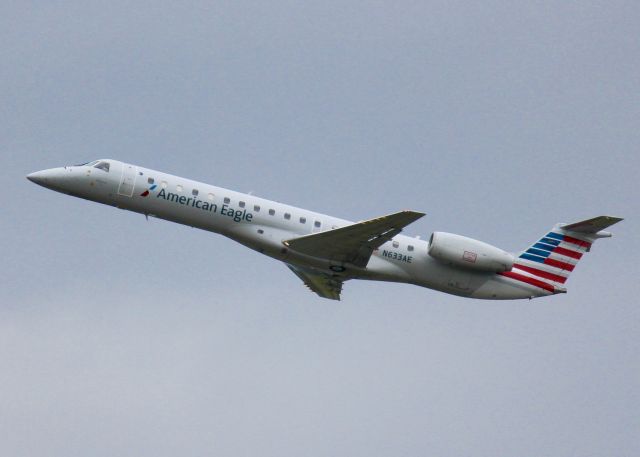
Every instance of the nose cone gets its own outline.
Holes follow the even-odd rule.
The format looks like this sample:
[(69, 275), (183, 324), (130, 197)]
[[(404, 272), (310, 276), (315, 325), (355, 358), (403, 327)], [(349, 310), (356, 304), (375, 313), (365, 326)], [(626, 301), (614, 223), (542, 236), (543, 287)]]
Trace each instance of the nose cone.
[(73, 177), (71, 172), (66, 170), (63, 168), (54, 168), (35, 172), (26, 176), (28, 180), (46, 188), (59, 191), (63, 191), (72, 183)]
[(48, 173), (45, 171), (38, 171), (30, 174), (26, 176), (28, 180), (35, 183), (39, 185), (45, 186), (47, 182), (47, 177)]

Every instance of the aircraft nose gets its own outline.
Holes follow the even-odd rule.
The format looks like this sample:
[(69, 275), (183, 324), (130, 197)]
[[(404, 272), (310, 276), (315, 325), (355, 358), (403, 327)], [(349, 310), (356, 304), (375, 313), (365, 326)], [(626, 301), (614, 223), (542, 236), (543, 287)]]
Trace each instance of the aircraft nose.
[(65, 187), (69, 182), (70, 175), (61, 168), (55, 168), (53, 169), (48, 169), (35, 172), (26, 176), (28, 180), (46, 188), (57, 190)]
[(45, 185), (47, 181), (47, 172), (45, 171), (39, 171), (28, 174), (26, 177), (30, 181), (40, 185)]

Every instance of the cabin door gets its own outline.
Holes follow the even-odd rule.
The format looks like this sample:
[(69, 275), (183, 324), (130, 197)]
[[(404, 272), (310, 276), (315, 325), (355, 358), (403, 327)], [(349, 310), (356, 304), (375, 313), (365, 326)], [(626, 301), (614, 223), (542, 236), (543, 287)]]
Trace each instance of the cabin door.
[(137, 177), (137, 169), (135, 166), (127, 164), (123, 164), (122, 174), (118, 190), (118, 194), (124, 196), (131, 197), (133, 193), (136, 179)]

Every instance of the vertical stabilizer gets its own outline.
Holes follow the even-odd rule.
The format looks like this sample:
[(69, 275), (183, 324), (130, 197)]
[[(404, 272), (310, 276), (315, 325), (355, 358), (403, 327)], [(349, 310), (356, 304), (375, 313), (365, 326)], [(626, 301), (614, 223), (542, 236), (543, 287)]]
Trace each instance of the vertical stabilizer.
[(524, 251), (518, 254), (512, 270), (503, 274), (505, 276), (517, 281), (523, 282), (552, 293), (559, 293), (566, 292), (565, 283), (583, 255), (589, 251), (593, 243), (599, 238), (610, 237), (611, 233), (602, 230), (624, 219), (608, 216), (600, 216), (595, 218), (570, 224), (557, 224), (545, 235)]

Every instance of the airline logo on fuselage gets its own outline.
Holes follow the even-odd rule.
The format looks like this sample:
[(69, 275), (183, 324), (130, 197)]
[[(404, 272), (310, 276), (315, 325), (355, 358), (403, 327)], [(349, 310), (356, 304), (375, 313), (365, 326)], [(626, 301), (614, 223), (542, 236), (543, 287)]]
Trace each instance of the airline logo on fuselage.
[[(243, 222), (241, 221), (251, 222), (254, 214), (247, 212), (247, 209), (239, 210), (240, 209), (235, 210), (227, 204), (223, 204), (219, 209), (217, 204), (198, 199), (198, 198), (181, 195), (170, 192), (166, 192), (164, 188), (156, 195), (156, 198), (161, 198), (165, 200), (185, 206), (189, 206), (204, 211), (229, 217), (236, 222)], [(147, 190), (140, 195), (146, 197), (150, 192)], [(148, 189), (153, 190), (155, 185)]]
[(153, 191), (157, 186), (158, 185), (154, 184), (150, 186), (150, 187), (140, 194), (140, 196), (145, 197), (146, 197), (149, 195), (150, 191)]

